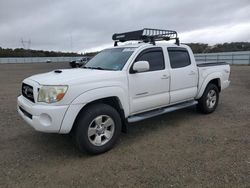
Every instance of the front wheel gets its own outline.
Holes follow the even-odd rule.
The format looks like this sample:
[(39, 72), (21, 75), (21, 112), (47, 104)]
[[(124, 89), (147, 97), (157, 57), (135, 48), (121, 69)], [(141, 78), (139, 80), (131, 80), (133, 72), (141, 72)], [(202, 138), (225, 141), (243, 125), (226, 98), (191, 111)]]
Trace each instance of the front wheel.
[(219, 90), (217, 86), (213, 84), (210, 83), (206, 88), (202, 96), (198, 101), (198, 109), (202, 112), (206, 114), (214, 112), (218, 104), (219, 98)]
[(76, 121), (74, 133), (74, 136), (76, 144), (81, 151), (86, 151), (92, 154), (97, 154), (105, 152), (111, 149), (115, 144), (120, 134), (122, 125), (120, 116), (118, 112), (112, 107), (108, 105), (104, 104), (95, 104), (89, 106), (80, 113)]

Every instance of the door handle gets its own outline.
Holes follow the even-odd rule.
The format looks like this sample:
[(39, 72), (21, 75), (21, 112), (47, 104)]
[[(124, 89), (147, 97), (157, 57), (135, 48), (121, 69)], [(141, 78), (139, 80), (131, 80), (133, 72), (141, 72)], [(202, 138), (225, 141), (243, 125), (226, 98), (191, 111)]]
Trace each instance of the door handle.
[(169, 76), (164, 74), (165, 75), (162, 75), (161, 79), (169, 79)]

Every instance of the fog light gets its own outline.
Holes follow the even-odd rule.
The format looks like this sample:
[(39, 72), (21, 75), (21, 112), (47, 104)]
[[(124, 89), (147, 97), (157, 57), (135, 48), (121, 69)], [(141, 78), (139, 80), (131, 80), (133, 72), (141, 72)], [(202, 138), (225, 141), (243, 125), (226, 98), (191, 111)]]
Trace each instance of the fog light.
[(39, 120), (42, 125), (47, 127), (51, 125), (52, 123), (52, 119), (48, 114), (44, 114), (44, 113), (40, 115)]

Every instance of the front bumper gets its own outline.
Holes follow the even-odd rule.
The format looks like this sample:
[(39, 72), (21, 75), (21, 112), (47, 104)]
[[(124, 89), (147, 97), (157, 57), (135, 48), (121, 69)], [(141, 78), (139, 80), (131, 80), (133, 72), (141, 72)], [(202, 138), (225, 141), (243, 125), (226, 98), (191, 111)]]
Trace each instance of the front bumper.
[(36, 130), (39, 131), (44, 132), (59, 133), (62, 123), (63, 120), (66, 112), (69, 107), (69, 105), (58, 106), (42, 105), (36, 104), (31, 102), (25, 98), (22, 95), (18, 97), (17, 102), (17, 108), (18, 112), (23, 119), (31, 126)]

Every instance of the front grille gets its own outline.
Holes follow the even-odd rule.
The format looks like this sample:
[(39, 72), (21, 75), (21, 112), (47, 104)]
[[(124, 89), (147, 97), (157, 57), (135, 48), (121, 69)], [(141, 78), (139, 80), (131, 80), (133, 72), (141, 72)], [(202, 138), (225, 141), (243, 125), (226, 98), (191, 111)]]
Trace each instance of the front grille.
[(27, 84), (23, 83), (22, 86), (22, 95), (29, 100), (33, 102), (35, 102), (34, 97), (33, 91), (33, 87)]

